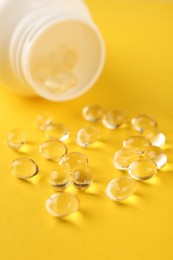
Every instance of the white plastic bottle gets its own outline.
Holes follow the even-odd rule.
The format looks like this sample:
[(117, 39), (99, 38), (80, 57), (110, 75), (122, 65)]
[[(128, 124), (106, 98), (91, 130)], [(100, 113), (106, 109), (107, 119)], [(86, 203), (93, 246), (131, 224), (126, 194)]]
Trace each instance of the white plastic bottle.
[(100, 75), (104, 64), (105, 56), (105, 50), (103, 41), (99, 31), (93, 21), (83, 0), (0, 0), (0, 22), (1, 26), (0, 39), (0, 81), (2, 81), (3, 85), (10, 88), (16, 92), (30, 96), (37, 95), (52, 101), (65, 101), (79, 96), (91, 87)]

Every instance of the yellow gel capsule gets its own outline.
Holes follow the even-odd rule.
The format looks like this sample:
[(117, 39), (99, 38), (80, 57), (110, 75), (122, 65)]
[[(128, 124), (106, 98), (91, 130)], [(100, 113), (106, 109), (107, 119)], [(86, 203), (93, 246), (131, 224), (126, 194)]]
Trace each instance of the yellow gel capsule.
[(78, 80), (76, 75), (72, 72), (62, 68), (60, 70), (55, 73), (53, 72), (51, 72), (51, 74), (43, 79), (39, 83), (41, 88), (42, 88), (49, 93), (59, 94), (72, 89), (73, 88), (77, 86)]
[(165, 135), (156, 128), (149, 128), (145, 129), (142, 133), (143, 135), (144, 136), (150, 140), (152, 144), (152, 145), (156, 146), (163, 147), (166, 141), (166, 139)]
[(72, 153), (67, 153), (66, 155), (62, 157), (59, 163), (61, 165), (65, 165), (70, 168), (71, 172), (77, 165), (87, 165), (88, 163), (88, 159), (85, 154), (84, 154), (77, 152), (70, 152)]
[(124, 170), (128, 169), (128, 168), (132, 162), (133, 162), (139, 159), (139, 155), (136, 150), (129, 148), (126, 148), (122, 149), (116, 152), (113, 158), (113, 163), (114, 167), (120, 170)]
[(46, 204), (46, 208), (50, 215), (51, 215), (54, 217), (64, 217), (69, 215), (77, 211), (79, 206), (79, 202), (78, 198), (74, 195), (66, 192), (59, 192), (55, 194), (54, 194), (47, 199)]
[(69, 137), (69, 133), (68, 129), (64, 126), (65, 125), (52, 123), (50, 124), (45, 126), (44, 131), (47, 137), (47, 138), (60, 140), (63, 141), (67, 140)]
[(108, 111), (103, 117), (102, 122), (105, 127), (109, 129), (115, 129), (120, 127), (126, 124), (127, 124), (127, 116), (125, 112), (121, 111)]
[(18, 178), (23, 179), (28, 179), (34, 177), (39, 171), (38, 164), (37, 166), (36, 162), (31, 159), (27, 158), (18, 158), (13, 161), (12, 161), (11, 165), (11, 169), (10, 169), (12, 174)]
[(88, 121), (95, 122), (101, 120), (105, 112), (105, 110), (102, 106), (95, 104), (97, 105), (89, 105), (83, 108), (82, 112), (84, 119)]
[(49, 116), (42, 115), (38, 115), (36, 119), (36, 126), (42, 131), (44, 131), (45, 127), (46, 126), (52, 123), (52, 118)]
[(77, 132), (76, 139), (77, 144), (82, 147), (87, 147), (92, 144), (99, 140), (100, 138), (100, 133), (99, 129), (93, 126), (88, 126), (86, 127), (81, 129)]
[(91, 184), (93, 179), (92, 171), (91, 171), (90, 167), (89, 167), (85, 165), (79, 165), (75, 167), (72, 172), (72, 181), (75, 187), (80, 190), (84, 190), (88, 188)]
[(75, 75), (72, 71), (63, 69), (59, 71), (58, 72), (56, 75), (57, 79), (61, 80), (68, 90), (69, 89), (73, 88), (77, 86), (78, 80), (76, 74)]
[(131, 120), (131, 123), (134, 129), (139, 132), (143, 132), (145, 129), (152, 128), (156, 128), (157, 126), (157, 122), (151, 117), (147, 115), (141, 114), (143, 115), (139, 115)]
[(49, 140), (44, 142), (40, 145), (40, 154), (47, 159), (54, 160), (61, 159), (61, 157), (62, 157), (67, 153), (67, 149), (64, 143), (60, 141), (52, 139), (53, 140)]
[(134, 149), (140, 154), (144, 152), (146, 147), (150, 146), (151, 145), (150, 141), (146, 138), (142, 136), (131, 136), (124, 140), (123, 145), (125, 148), (129, 148)]
[(67, 188), (69, 185), (71, 181), (71, 176), (69, 167), (68, 167), (64, 165), (60, 166), (62, 165), (57, 165), (52, 171), (50, 177), (50, 184), (56, 189), (60, 191), (61, 191)]
[(149, 159), (140, 159), (134, 162), (129, 166), (128, 171), (129, 175), (136, 180), (140, 181), (149, 179), (153, 177), (157, 174), (157, 166), (154, 161), (153, 161)]
[(145, 149), (144, 156), (146, 158), (153, 160), (156, 164), (158, 168), (159, 169), (164, 166), (167, 162), (167, 157), (163, 150), (159, 147), (155, 146), (150, 146)]
[(24, 130), (18, 129), (17, 128), (12, 130), (8, 133), (7, 139), (7, 143), (9, 147), (15, 150), (19, 150), (23, 145), (24, 143), (25, 145), (26, 140), (26, 136), (24, 132), (22, 131)]
[(134, 193), (136, 189), (136, 182), (131, 178), (127, 176), (122, 176), (114, 179), (109, 183), (106, 189), (106, 194), (108, 197), (109, 198), (114, 201), (121, 201), (126, 199)]

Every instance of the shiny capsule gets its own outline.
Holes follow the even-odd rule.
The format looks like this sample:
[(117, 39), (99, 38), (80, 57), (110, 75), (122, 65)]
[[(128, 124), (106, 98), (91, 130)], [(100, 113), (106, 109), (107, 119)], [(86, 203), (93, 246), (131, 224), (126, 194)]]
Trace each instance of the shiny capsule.
[(127, 124), (127, 116), (125, 112), (121, 111), (109, 111), (105, 113), (103, 117), (102, 122), (105, 127), (109, 129), (115, 129), (120, 127), (126, 124)]
[(47, 138), (60, 140), (63, 141), (67, 140), (69, 137), (69, 132), (67, 128), (62, 124), (58, 124), (53, 123), (46, 125), (44, 129), (44, 133), (45, 132)]
[(76, 139), (77, 144), (82, 147), (87, 147), (96, 142), (100, 139), (100, 133), (99, 129), (93, 126), (88, 126), (86, 127), (81, 129), (77, 132)]
[(127, 176), (122, 176), (114, 179), (110, 182), (106, 188), (106, 193), (107, 197), (114, 201), (121, 201), (126, 199), (132, 195), (135, 192), (136, 188), (136, 182), (131, 178)]
[(57, 160), (62, 158), (67, 152), (67, 148), (63, 142), (56, 140), (52, 140), (54, 139), (43, 142), (40, 146), (40, 154), (47, 159), (53, 160)]
[(152, 160), (155, 162), (158, 168), (159, 169), (163, 167), (167, 162), (167, 157), (163, 150), (159, 147), (155, 146), (151, 146), (146, 148), (144, 153), (144, 157)]
[(93, 175), (91, 169), (86, 165), (79, 165), (75, 167), (72, 172), (72, 182), (75, 187), (80, 190), (86, 190), (91, 184), (93, 179)]
[(46, 208), (50, 215), (51, 215), (54, 217), (64, 217), (69, 215), (77, 211), (79, 207), (79, 202), (78, 198), (74, 195), (66, 192), (59, 192), (55, 194), (54, 194), (47, 199), (46, 204)]
[(151, 145), (150, 141), (146, 138), (142, 136), (131, 136), (129, 137), (123, 141), (123, 145), (125, 148), (129, 148), (134, 149), (140, 154), (144, 152), (146, 148), (147, 147)]
[(88, 163), (88, 159), (86, 155), (78, 152), (70, 152), (72, 153), (67, 153), (66, 155), (62, 157), (59, 163), (61, 165), (65, 165), (70, 168), (71, 172), (74, 168), (75, 167), (79, 165), (87, 165)]
[(50, 124), (52, 123), (52, 119), (51, 116), (39, 115), (37, 115), (36, 122), (36, 126), (42, 131), (44, 131), (45, 127)]
[(26, 140), (26, 136), (23, 130), (17, 128), (12, 130), (8, 133), (7, 139), (7, 143), (10, 148), (16, 150), (18, 150), (25, 144)]
[(105, 110), (102, 106), (95, 104), (97, 105), (89, 105), (83, 108), (82, 113), (85, 120), (93, 122), (97, 122), (97, 121), (101, 120), (105, 112)]
[(11, 169), (10, 170), (13, 175), (18, 178), (26, 180), (33, 177), (38, 174), (39, 170), (37, 163), (33, 160), (28, 158), (18, 158), (13, 161), (12, 161), (11, 165)]
[(163, 147), (166, 141), (166, 139), (165, 135), (156, 128), (148, 128), (146, 129), (142, 132), (143, 136), (144, 136), (149, 139), (152, 144), (152, 145), (160, 147)]
[(140, 115), (139, 115), (131, 120), (131, 123), (134, 129), (139, 132), (143, 132), (145, 129), (152, 128), (156, 128), (158, 124), (157, 123), (152, 117), (144, 114)]
[(52, 171), (50, 177), (50, 184), (57, 190), (61, 191), (66, 189), (69, 185), (71, 181), (71, 176), (69, 167), (68, 167), (64, 165), (60, 166), (62, 165), (56, 165)]
[(139, 159), (139, 155), (135, 149), (129, 148), (125, 148), (120, 150), (115, 153), (113, 159), (113, 163), (114, 167), (120, 170), (124, 170), (128, 169), (128, 168), (132, 162), (133, 162)]
[(145, 159), (143, 158), (134, 162), (129, 166), (128, 171), (129, 175), (136, 180), (140, 181), (149, 179), (153, 177), (157, 174), (157, 170), (158, 170), (157, 166), (155, 162), (149, 159)]

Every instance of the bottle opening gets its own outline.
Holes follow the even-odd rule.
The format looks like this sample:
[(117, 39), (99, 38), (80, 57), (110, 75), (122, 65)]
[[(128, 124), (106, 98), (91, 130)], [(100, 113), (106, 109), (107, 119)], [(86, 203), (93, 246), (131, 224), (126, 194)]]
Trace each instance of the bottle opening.
[(39, 95), (47, 99), (57, 101), (62, 101), (71, 99), (81, 95), (93, 85), (99, 76), (103, 67), (105, 57), (103, 41), (98, 30), (94, 25), (79, 19), (66, 19), (63, 21), (57, 21), (38, 32), (34, 41), (32, 37), (32, 44), (27, 55), (29, 56), (26, 70), (24, 72), (28, 82)]

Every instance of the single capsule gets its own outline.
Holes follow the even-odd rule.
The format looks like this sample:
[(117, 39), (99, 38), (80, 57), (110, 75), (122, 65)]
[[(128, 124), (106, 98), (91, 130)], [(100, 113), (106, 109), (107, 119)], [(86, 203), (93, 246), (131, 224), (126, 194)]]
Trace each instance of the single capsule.
[(158, 124), (157, 123), (153, 118), (147, 115), (142, 115), (144, 114), (140, 115), (139, 115), (131, 120), (131, 123), (134, 129), (139, 132), (143, 132), (145, 129), (150, 128), (156, 128)]
[(82, 112), (84, 119), (88, 121), (95, 122), (101, 120), (105, 112), (105, 110), (102, 106), (95, 104), (97, 105), (89, 105), (83, 108)]
[(150, 140), (152, 144), (152, 145), (160, 147), (163, 147), (166, 141), (166, 139), (165, 135), (156, 128), (150, 128), (146, 129), (142, 132), (143, 136), (144, 136)]
[(120, 127), (126, 124), (127, 124), (127, 116), (125, 112), (121, 111), (108, 111), (103, 117), (102, 122), (105, 127), (109, 129), (115, 129)]
[(76, 74), (75, 74), (69, 70), (65, 70), (63, 69), (59, 71), (58, 72), (56, 75), (57, 79), (58, 79), (63, 82), (63, 85), (66, 86), (67, 89), (70, 89), (76, 87), (78, 82), (78, 78), (77, 78)]
[(88, 159), (85, 154), (84, 154), (77, 152), (70, 152), (72, 153), (67, 153), (66, 155), (62, 157), (59, 163), (61, 165), (65, 165), (70, 168), (71, 172), (77, 165), (87, 165), (88, 163)]
[(71, 176), (69, 167), (68, 167), (64, 165), (60, 166), (62, 165), (58, 165), (52, 170), (50, 178), (50, 184), (56, 189), (60, 191), (61, 191), (67, 188), (69, 185), (71, 181)]
[(86, 127), (81, 129), (77, 132), (76, 139), (77, 144), (82, 147), (87, 147), (92, 144), (99, 140), (100, 138), (100, 133), (99, 129), (93, 126), (88, 126)]
[(69, 137), (69, 133), (68, 129), (64, 126), (65, 125), (52, 123), (50, 124), (45, 126), (44, 131), (46, 135), (47, 138), (60, 140), (63, 141), (67, 140)]
[(76, 188), (80, 190), (84, 190), (88, 188), (89, 188), (90, 184), (91, 185), (93, 178), (92, 172), (90, 168), (86, 165), (79, 165), (75, 167), (72, 172), (72, 180), (73, 184)]
[(42, 87), (48, 92), (57, 94), (58, 93), (62, 93), (66, 91), (66, 86), (60, 78), (56, 77), (56, 75), (50, 75), (42, 82), (41, 83)]
[(38, 115), (36, 119), (36, 126), (42, 131), (44, 131), (45, 127), (46, 126), (52, 123), (52, 118), (49, 116)]
[(127, 148), (123, 148), (125, 149), (122, 149), (115, 153), (114, 157), (113, 158), (113, 163), (114, 167), (120, 170), (124, 170), (128, 169), (128, 168), (132, 162), (133, 162), (139, 159), (140, 156), (139, 155), (135, 149)]
[(114, 201), (121, 201), (126, 199), (134, 193), (136, 189), (136, 182), (131, 178), (127, 176), (122, 176), (114, 179), (109, 183), (106, 189), (106, 193), (108, 197), (109, 198)]
[(20, 129), (15, 129), (11, 130), (8, 134), (7, 139), (7, 143), (9, 147), (15, 150), (19, 150), (23, 145), (24, 143), (25, 145), (26, 140), (26, 136), (24, 132)]
[(55, 194), (54, 194), (47, 199), (46, 204), (46, 208), (49, 213), (54, 217), (64, 217), (69, 215), (77, 211), (79, 206), (79, 202), (78, 198), (74, 195), (66, 192), (59, 192)]
[(164, 166), (167, 162), (167, 157), (163, 150), (159, 147), (155, 146), (151, 146), (146, 148), (144, 153), (144, 157), (150, 159), (155, 162), (158, 168), (159, 169)]
[(11, 173), (18, 178), (26, 180), (33, 177), (38, 174), (39, 170), (38, 166), (35, 161), (31, 160), (33, 159), (25, 158), (19, 158), (12, 161), (11, 166)]
[(67, 152), (67, 148), (63, 142), (57, 140), (51, 139), (53, 140), (49, 140), (44, 142), (40, 145), (40, 151), (41, 155), (47, 159), (53, 160), (57, 160), (64, 156)]
[(145, 180), (149, 179), (153, 177), (157, 174), (157, 166), (154, 161), (150, 160), (151, 159), (146, 159), (142, 158), (134, 162), (129, 166), (128, 171), (129, 175), (133, 178), (139, 181)]
[(151, 145), (150, 141), (146, 138), (142, 136), (131, 136), (124, 140), (123, 145), (125, 148), (129, 148), (134, 149), (140, 154), (144, 152), (146, 148), (147, 147)]

